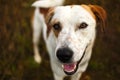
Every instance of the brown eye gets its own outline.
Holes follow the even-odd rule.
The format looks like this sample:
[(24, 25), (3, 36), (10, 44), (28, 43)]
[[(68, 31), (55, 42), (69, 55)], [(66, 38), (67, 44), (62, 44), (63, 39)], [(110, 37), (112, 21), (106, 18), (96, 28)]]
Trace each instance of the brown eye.
[(55, 24), (54, 23), (53, 28), (56, 30), (61, 30), (61, 27), (59, 23)]
[(89, 25), (87, 24), (84, 22), (80, 24), (79, 29), (85, 28)]

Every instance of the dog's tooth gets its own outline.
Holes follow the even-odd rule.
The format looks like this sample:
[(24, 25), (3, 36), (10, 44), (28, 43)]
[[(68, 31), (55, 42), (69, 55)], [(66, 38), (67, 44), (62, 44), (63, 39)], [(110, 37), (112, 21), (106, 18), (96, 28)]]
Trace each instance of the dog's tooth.
[(62, 68), (64, 68), (64, 65), (62, 65)]

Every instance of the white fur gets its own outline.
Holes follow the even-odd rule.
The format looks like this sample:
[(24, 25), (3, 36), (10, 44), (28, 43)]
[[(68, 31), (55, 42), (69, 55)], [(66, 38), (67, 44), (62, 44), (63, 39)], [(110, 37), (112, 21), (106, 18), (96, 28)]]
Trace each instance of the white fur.
[(63, 5), (64, 0), (39, 0), (35, 2), (32, 4), (32, 6), (37, 7), (47, 8), (56, 6)]
[[(36, 9), (33, 22), (33, 41), (34, 45), (35, 59), (37, 62), (41, 62), (40, 53), (39, 55), (38, 48), (38, 43), (41, 30), (43, 31), (44, 40), (45, 40), (48, 51), (49, 52), (51, 65), (55, 80), (63, 80), (64, 77), (67, 76), (64, 72), (62, 67), (62, 63), (59, 62), (56, 56), (56, 51), (57, 49), (62, 47), (65, 45), (66, 45), (70, 48), (71, 48), (74, 53), (73, 58), (73, 62), (77, 62), (82, 56), (84, 52), (86, 47), (87, 47), (84, 57), (81, 62), (80, 61), (79, 67), (76, 73), (72, 75), (72, 80), (79, 80), (80, 77), (83, 72), (85, 71), (88, 64), (89, 60), (91, 56), (92, 49), (95, 38), (96, 30), (95, 32), (96, 22), (95, 20), (90, 13), (81, 6), (79, 5), (74, 5), (71, 9), (71, 6), (64, 6), (56, 7), (54, 10), (54, 14), (50, 22), (51, 23), (55, 24), (54, 21), (55, 20), (56, 20), (62, 24), (62, 29), (59, 34), (58, 37), (56, 37), (52, 29), (48, 37), (46, 37), (47, 26), (46, 25), (44, 21), (43, 15), (39, 13), (39, 12), (38, 8), (36, 8)], [(78, 29), (78, 27), (82, 22), (86, 22), (88, 24), (87, 28), (82, 29)], [(39, 7), (38, 5), (39, 4), (35, 3), (37, 6), (38, 7)]]

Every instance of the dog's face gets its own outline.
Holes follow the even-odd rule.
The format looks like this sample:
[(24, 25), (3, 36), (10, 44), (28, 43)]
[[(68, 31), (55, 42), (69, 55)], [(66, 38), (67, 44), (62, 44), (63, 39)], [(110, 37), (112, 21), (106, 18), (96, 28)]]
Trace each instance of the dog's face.
[[(103, 24), (104, 22), (105, 16), (105, 12), (101, 7), (90, 5), (74, 5), (70, 6), (62, 6), (56, 7), (50, 10), (48, 16), (47, 22), (48, 28), (48, 33), (52, 30), (54, 32), (56, 39), (56, 46), (55, 53), (56, 57), (60, 62), (65, 73), (69, 75), (74, 74), (78, 69), (79, 64), (82, 62), (82, 58), (83, 59), (85, 54), (87, 54), (86, 51), (86, 50), (89, 46), (93, 44), (95, 38), (96, 30), (96, 26), (98, 23), (96, 22), (102, 22), (99, 24)], [(90, 59), (86, 59), (87, 62)], [(95, 10), (98, 9), (100, 10)]]

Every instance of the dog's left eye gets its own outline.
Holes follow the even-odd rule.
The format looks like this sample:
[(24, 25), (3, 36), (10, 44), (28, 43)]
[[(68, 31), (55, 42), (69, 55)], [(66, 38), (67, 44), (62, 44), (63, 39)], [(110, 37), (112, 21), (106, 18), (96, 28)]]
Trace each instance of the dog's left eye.
[(80, 24), (79, 29), (85, 28), (89, 25), (88, 24), (84, 22)]

